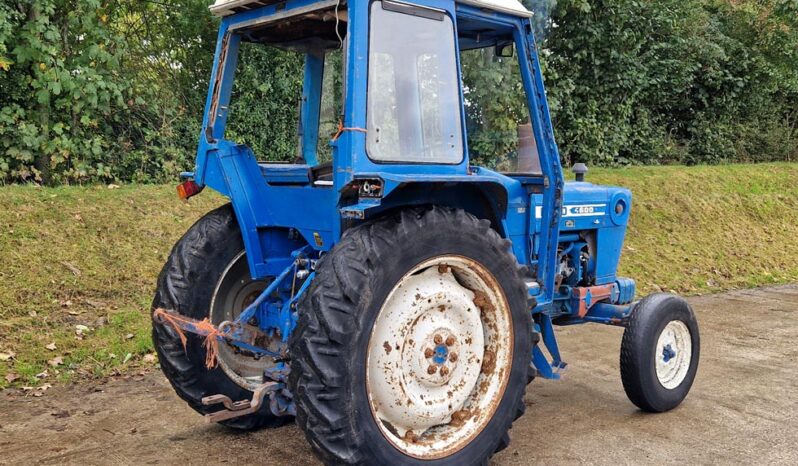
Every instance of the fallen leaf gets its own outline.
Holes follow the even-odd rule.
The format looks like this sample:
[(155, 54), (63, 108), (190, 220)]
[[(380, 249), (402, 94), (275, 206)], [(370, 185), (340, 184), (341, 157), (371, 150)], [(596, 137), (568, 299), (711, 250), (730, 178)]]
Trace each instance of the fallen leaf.
[(125, 335), (125, 339), (128, 340), (134, 338), (134, 334), (130, 333), (129, 333)]
[(5, 379), (7, 383), (12, 383), (17, 380), (21, 378), (20, 377), (18, 374), (14, 373), (8, 373), (5, 375)]
[(63, 365), (63, 358), (59, 356), (48, 361), (48, 364), (53, 367), (56, 367), (60, 365)]
[(32, 395), (35, 397), (39, 397), (43, 396), (46, 391), (50, 388), (52, 387), (52, 385), (48, 383), (46, 383), (37, 388), (29, 387), (23, 387), (23, 390), (29, 391), (33, 391)]
[(75, 316), (80, 315), (83, 313), (80, 311), (68, 311), (68, 314)]
[(142, 361), (146, 363), (154, 363), (158, 360), (157, 359), (156, 355), (154, 353), (150, 353), (143, 356)]
[(121, 187), (118, 185), (114, 184), (110, 184), (106, 187), (109, 189), (118, 189)]
[(62, 300), (60, 303), (61, 306), (64, 307), (69, 307), (73, 304), (71, 300)]
[(127, 353), (124, 358), (122, 362), (122, 364), (124, 364), (128, 362), (132, 357), (132, 353)]
[(29, 313), (28, 313), (30, 317), (35, 317), (33, 318), (37, 317), (37, 312), (35, 311), (29, 311)]
[(82, 274), (81, 270), (78, 267), (71, 263), (66, 261), (62, 261), (61, 264), (68, 269), (76, 276), (81, 276)]
[(0, 352), (0, 362), (4, 362), (12, 359), (15, 357), (15, 353), (10, 351), (8, 352)]
[(48, 371), (46, 370), (44, 371), (39, 373), (35, 375), (36, 378), (41, 379), (47, 378), (49, 375)]
[(55, 351), (57, 348), (56, 344), (54, 342), (44, 346), (46, 349), (51, 351)]

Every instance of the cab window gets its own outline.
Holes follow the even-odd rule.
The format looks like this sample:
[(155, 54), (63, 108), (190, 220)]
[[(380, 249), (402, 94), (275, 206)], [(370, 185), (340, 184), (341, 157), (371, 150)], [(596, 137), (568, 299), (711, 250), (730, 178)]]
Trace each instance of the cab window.
[(369, 52), (367, 151), (371, 159), (380, 162), (456, 164), (462, 161), (463, 151), (460, 98), (453, 23), (445, 12), (385, 1), (372, 3)]

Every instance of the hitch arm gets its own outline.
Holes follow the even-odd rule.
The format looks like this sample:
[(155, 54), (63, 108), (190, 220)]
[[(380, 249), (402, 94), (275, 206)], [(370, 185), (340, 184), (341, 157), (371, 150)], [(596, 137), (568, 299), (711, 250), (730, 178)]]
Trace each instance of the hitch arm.
[(267, 382), (258, 386), (255, 390), (251, 400), (242, 400), (234, 402), (227, 396), (220, 394), (209, 396), (202, 398), (202, 405), (209, 406), (222, 403), (225, 409), (204, 415), (204, 417), (208, 423), (216, 423), (257, 412), (261, 407), (268, 392), (276, 388), (280, 384), (276, 382)]

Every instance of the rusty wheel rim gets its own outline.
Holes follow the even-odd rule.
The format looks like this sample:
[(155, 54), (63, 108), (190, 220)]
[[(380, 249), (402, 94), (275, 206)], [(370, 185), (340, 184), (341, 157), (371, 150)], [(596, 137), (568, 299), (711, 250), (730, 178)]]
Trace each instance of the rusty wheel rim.
[(510, 374), (513, 351), (513, 328), (510, 308), (502, 289), (493, 275), (481, 263), (462, 256), (447, 255), (430, 259), (416, 266), (401, 278), (386, 298), (375, 321), (369, 341), (366, 384), (372, 414), (383, 435), (393, 446), (406, 455), (421, 459), (443, 458), (459, 451), (483, 431), (492, 418), (503, 396)]
[[(210, 321), (216, 325), (226, 321), (232, 322), (247, 306), (253, 302), (268, 285), (268, 281), (253, 281), (250, 276), (246, 258), (246, 253), (242, 251), (230, 262), (221, 275), (212, 295), (210, 309)], [(243, 388), (253, 390), (263, 383), (263, 373), (266, 368), (275, 365), (270, 358), (261, 358), (257, 360), (249, 355), (241, 354), (234, 346), (227, 344), (220, 344), (218, 355), (219, 366), (230, 379)], [(274, 350), (274, 344), (270, 343), (268, 348)]]

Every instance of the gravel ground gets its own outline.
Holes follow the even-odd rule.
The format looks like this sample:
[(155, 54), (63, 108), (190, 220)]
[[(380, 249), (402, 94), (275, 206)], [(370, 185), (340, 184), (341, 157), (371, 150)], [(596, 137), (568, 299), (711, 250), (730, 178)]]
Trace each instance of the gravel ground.
[[(570, 364), (562, 382), (536, 380), (526, 391), (527, 414), (513, 425), (511, 446), (493, 458), (494, 465), (591, 463), (598, 464), (729, 463), (798, 464), (798, 284), (691, 298), (702, 333), (702, 358), (695, 385), (685, 402), (673, 412), (656, 415), (642, 414), (626, 399), (619, 377), (618, 354), (622, 329), (602, 326), (581, 326), (559, 329), (562, 352)], [(42, 398), (24, 397), (12, 390), (0, 394), (0, 464), (74, 464), (87, 465), (252, 463), (282, 465), (318, 464), (302, 434), (293, 424), (274, 430), (240, 434), (215, 425), (207, 425), (174, 394), (160, 372), (142, 376), (112, 379), (105, 382), (52, 388)]]

